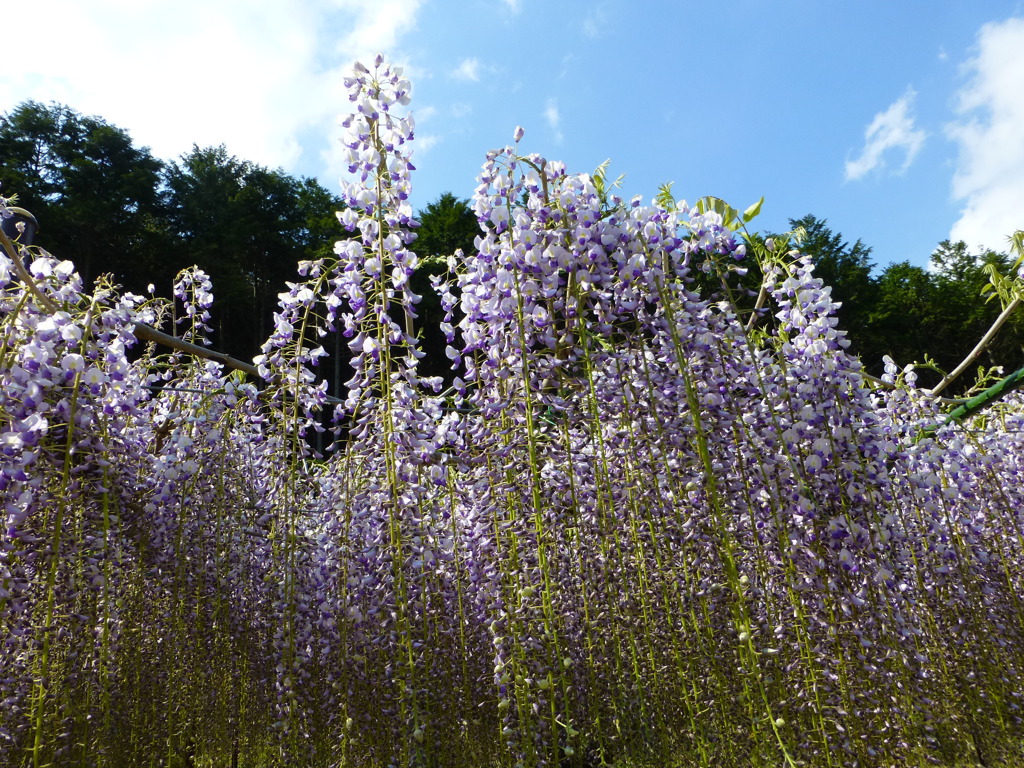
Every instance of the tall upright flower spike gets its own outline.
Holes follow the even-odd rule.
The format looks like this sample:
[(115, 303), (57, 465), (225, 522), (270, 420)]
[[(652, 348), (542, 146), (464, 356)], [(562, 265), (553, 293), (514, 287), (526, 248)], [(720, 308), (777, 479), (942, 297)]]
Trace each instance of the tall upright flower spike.
[[(412, 229), (416, 225), (410, 204), (411, 142), (415, 134), (412, 114), (397, 115), (396, 108), (409, 104), (409, 83), (402, 75), (402, 68), (386, 65), (378, 55), (371, 70), (359, 63), (345, 83), (355, 110), (339, 121), (346, 131), (342, 140), (345, 160), (354, 179), (342, 182), (342, 196), (347, 207), (338, 218), (349, 232), (358, 232), (358, 239), (337, 242), (338, 267), (333, 281), (334, 295), (350, 309), (343, 317), (345, 333), (349, 336), (355, 374), (349, 382), (346, 409), (351, 416), (373, 409), (374, 388), (379, 379), (385, 392), (394, 392), (406, 410), (412, 404), (411, 393), (423, 384), (437, 388), (439, 381), (422, 382), (415, 373), (420, 356), (414, 322), (420, 297), (411, 290), (410, 279), (418, 265), (418, 257), (407, 247), (416, 239)], [(403, 414), (411, 419), (408, 448), (412, 448), (420, 428), (413, 413)], [(357, 433), (364, 426), (357, 421)]]

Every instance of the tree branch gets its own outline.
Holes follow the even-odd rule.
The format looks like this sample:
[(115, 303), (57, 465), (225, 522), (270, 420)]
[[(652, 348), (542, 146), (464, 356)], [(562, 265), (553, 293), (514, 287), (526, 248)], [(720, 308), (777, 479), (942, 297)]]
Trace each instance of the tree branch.
[(935, 397), (968, 368), (980, 355), (992, 340), (1001, 327), (1021, 303), (1021, 298), (1014, 298), (1006, 307), (983, 337), (956, 369), (947, 375), (933, 388), (928, 392), (928, 396)]

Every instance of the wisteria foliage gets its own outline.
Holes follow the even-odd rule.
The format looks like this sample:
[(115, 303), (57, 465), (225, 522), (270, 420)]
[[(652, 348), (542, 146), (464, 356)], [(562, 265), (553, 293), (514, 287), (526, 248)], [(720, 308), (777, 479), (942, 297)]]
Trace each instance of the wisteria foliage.
[[(346, 80), (353, 109), (342, 121), (349, 172), (340, 222), (356, 236), (338, 242), (334, 258), (304, 264), (284, 292), (254, 383), (209, 361), (140, 345), (134, 329), (175, 316), (178, 336), (201, 345), (209, 332), (210, 282), (198, 269), (182, 274), (172, 303), (83, 286), (70, 263), (33, 249), (0, 256), (0, 499), (0, 764), (14, 766), (741, 766), (997, 765), (1022, 758), (1021, 671), (1024, 666), (1024, 618), (1019, 601), (1024, 546), (1024, 407), (1018, 397), (971, 422), (924, 432), (942, 419), (937, 404), (915, 388), (912, 368), (886, 367), (888, 388), (870, 389), (835, 320), (835, 305), (805, 257), (742, 238), (714, 208), (618, 199), (602, 174), (575, 174), (514, 144), (487, 154), (473, 202), (481, 227), (476, 253), (453, 255), (449, 280), (437, 283), (456, 384), (448, 390), (418, 373), (415, 225), (408, 202), (414, 127), (403, 73), (378, 59)], [(349, 340), (354, 368), (343, 403), (330, 403), (316, 373), (320, 337), (337, 329)], [(738, 314), (736, 276), (757, 258), (768, 300), (755, 318)], [(332, 448), (318, 455), (311, 438), (327, 424)]]

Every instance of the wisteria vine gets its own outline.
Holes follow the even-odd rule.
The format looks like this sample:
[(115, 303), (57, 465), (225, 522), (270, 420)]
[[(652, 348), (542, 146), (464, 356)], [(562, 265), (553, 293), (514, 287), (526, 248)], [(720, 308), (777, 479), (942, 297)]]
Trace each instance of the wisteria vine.
[[(835, 320), (835, 304), (807, 258), (783, 244), (744, 236), (721, 206), (619, 198), (603, 173), (573, 175), (560, 163), (519, 151), (524, 132), (485, 158), (473, 203), (481, 227), (475, 252), (452, 254), (448, 279), (436, 281), (455, 384), (419, 375), (414, 217), (409, 201), (413, 133), (408, 80), (380, 57), (345, 80), (353, 110), (341, 122), (348, 171), (339, 223), (354, 236), (337, 242), (334, 257), (303, 263), (281, 295), (273, 333), (257, 357), (258, 383), (209, 360), (142, 344), (134, 329), (170, 319), (184, 341), (206, 344), (213, 286), (198, 268), (181, 274), (171, 301), (120, 293), (107, 283), (86, 292), (71, 263), (10, 241), (0, 254), (0, 639), (0, 764), (15, 766), (705, 766), (1011, 765), (1024, 758), (1022, 562), (1024, 547), (1024, 404), (1018, 395), (965, 423), (942, 425), (937, 400), (916, 389), (913, 369), (886, 360), (885, 387), (870, 387)], [(354, 368), (343, 398), (332, 401), (316, 370), (331, 331), (347, 337)], [(765, 276), (754, 310), (734, 301), (751, 264)], [(330, 447), (316, 452), (312, 435), (326, 429)]]

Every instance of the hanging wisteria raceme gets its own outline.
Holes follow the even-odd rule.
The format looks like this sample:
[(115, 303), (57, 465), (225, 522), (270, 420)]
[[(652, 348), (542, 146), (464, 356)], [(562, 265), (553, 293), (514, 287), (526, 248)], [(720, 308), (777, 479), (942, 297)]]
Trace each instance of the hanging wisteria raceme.
[[(253, 386), (224, 383), (216, 370), (178, 358), (130, 363), (126, 353), (135, 343), (134, 323), (153, 321), (157, 314), (138, 297), (117, 298), (105, 287), (92, 297), (84, 296), (71, 264), (21, 250), (33, 288), (7, 283), (4, 295), (4, 479), (3, 598), (0, 608), (4, 632), (2, 740), (5, 764), (81, 764), (137, 762), (140, 755), (176, 751), (186, 740), (174, 701), (195, 709), (185, 720), (197, 724), (213, 709), (230, 706), (228, 689), (212, 700), (204, 686), (225, 678), (208, 652), (214, 648), (221, 659), (237, 657), (237, 649), (227, 650), (228, 632), (211, 631), (211, 627), (245, 624), (249, 616), (232, 608), (263, 569), (264, 557), (251, 557), (249, 543), (220, 513), (240, 503), (250, 482), (245, 470), (265, 463), (258, 446), (258, 430), (246, 429), (244, 401), (256, 396)], [(226, 442), (241, 439), (253, 464), (227, 460)], [(147, 725), (118, 738), (126, 717)], [(19, 272), (5, 254), (9, 278)], [(258, 642), (249, 655), (261, 659)]]
[[(7, 241), (0, 256), (0, 500), (0, 765), (578, 766), (764, 766), (1013, 765), (1024, 757), (1021, 713), (1024, 402), (1017, 395), (965, 424), (945, 424), (936, 399), (916, 389), (914, 370), (887, 359), (884, 388), (871, 389), (836, 322), (835, 304), (807, 257), (741, 233), (740, 218), (720, 201), (622, 200), (601, 170), (587, 175), (519, 149), (525, 134), (486, 156), (473, 203), (481, 228), (474, 252), (452, 254), (448, 280), (436, 280), (455, 383), (449, 390), (419, 374), (415, 231), (410, 205), (413, 133), (408, 80), (380, 57), (347, 77), (342, 225), (349, 233), (330, 258), (302, 263), (282, 292), (273, 332), (255, 361), (263, 380), (252, 383), (208, 360), (141, 347), (134, 328), (165, 323), (192, 344), (208, 344), (213, 286), (198, 268), (180, 274), (171, 303), (119, 293), (106, 283), (87, 293), (71, 264)], [(342, 332), (352, 354), (352, 376), (335, 404), (317, 375), (323, 336)], [(756, 305), (745, 298), (746, 272), (763, 276)]]

